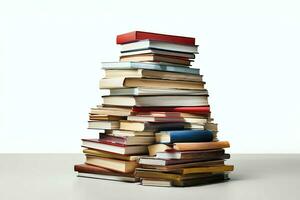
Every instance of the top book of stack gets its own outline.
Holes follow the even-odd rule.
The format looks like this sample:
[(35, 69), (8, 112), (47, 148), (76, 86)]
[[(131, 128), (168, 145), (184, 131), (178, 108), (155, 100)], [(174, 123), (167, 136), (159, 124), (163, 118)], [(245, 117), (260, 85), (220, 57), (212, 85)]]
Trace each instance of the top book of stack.
[(131, 32), (123, 34), (117, 36), (116, 41), (117, 44), (124, 44), (146, 39), (151, 40), (163, 42), (167, 42), (185, 45), (195, 45), (195, 38), (181, 36), (177, 36), (164, 34), (153, 33), (147, 32), (138, 31), (135, 31)]

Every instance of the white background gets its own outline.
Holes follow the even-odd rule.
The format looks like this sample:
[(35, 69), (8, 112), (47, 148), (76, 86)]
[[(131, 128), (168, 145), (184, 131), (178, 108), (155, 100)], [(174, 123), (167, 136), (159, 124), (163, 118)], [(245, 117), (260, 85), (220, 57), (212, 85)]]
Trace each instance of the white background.
[(295, 1), (254, 0), (250, 1), (213, 1), (187, 0), (183, 1), (165, 0), (139, 1), (123, 0), (117, 1), (109, 0), (79, 1), (72, 0), (0, 1), (0, 152), (80, 152), (80, 137), (96, 136), (96, 132), (86, 130), (89, 108), (99, 103), (101, 95), (97, 85), (101, 74), (100, 61), (118, 61), (119, 47), (114, 43), (117, 34), (138, 30), (166, 33), (196, 37), (201, 49), (194, 66), (200, 67), (210, 93), (210, 101), (214, 117), (220, 126), (220, 138), (232, 142), (231, 153), (300, 153), (300, 109), (299, 80), (300, 70), (300, 5)]

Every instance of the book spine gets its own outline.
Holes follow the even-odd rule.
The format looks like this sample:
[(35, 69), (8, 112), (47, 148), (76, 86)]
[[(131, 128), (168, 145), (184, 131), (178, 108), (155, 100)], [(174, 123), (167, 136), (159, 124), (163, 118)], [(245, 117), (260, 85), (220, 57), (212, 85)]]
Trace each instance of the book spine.
[(169, 132), (170, 138), (170, 143), (183, 142), (208, 142), (212, 141), (213, 137), (213, 135), (211, 131), (205, 130), (197, 131), (191, 130), (193, 131), (179, 131)]

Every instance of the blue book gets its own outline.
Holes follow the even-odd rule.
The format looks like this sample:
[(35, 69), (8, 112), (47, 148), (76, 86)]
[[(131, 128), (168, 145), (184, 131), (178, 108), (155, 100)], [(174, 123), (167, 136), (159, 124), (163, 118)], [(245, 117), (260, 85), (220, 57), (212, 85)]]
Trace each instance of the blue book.
[(211, 131), (207, 130), (176, 130), (172, 131), (164, 131), (157, 133), (156, 134), (156, 142), (161, 143), (169, 144), (170, 143), (191, 142), (209, 142), (213, 140), (213, 135)]
[(168, 64), (164, 64), (160, 63), (160, 64), (155, 63), (151, 63), (133, 62), (102, 62), (102, 68), (105, 69), (113, 69), (117, 70), (124, 69), (143, 69), (154, 70), (171, 72), (186, 73), (192, 74), (199, 75), (200, 71), (199, 69), (186, 67), (176, 66), (175, 66)]

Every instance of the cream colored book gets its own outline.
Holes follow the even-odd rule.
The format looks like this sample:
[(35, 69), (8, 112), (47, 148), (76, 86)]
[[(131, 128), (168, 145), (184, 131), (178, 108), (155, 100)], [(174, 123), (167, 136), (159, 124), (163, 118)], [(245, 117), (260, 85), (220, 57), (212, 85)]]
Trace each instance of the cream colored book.
[(172, 89), (177, 89), (196, 90), (200, 90), (204, 89), (204, 82), (181, 81), (167, 80), (157, 79), (137, 78), (126, 78), (123, 77), (119, 78), (107, 78), (101, 79), (99, 83), (100, 89), (109, 89), (120, 88), (141, 87), (153, 88)]

